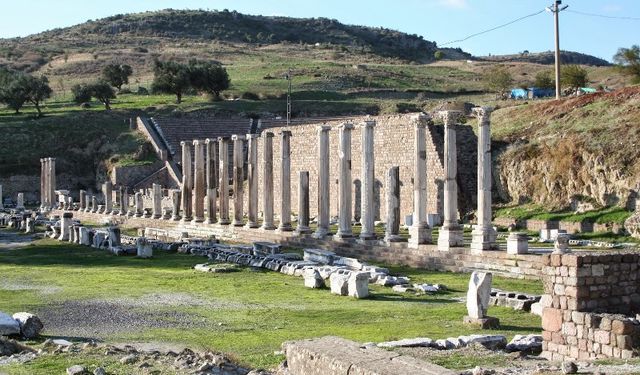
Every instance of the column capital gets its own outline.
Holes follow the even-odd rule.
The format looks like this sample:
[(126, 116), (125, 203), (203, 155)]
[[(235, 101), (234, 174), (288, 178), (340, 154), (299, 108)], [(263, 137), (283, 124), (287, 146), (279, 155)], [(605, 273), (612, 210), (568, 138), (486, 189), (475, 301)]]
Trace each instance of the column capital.
[(185, 141), (181, 141), (180, 144), (183, 148), (186, 147), (190, 146), (192, 143), (193, 142)]
[(374, 120), (365, 120), (358, 125), (363, 128), (372, 128), (376, 126), (376, 121)]
[(345, 122), (346, 123), (342, 123), (337, 127), (340, 129), (348, 130), (352, 130), (354, 127), (355, 126), (351, 123)]
[(438, 114), (443, 120), (445, 126), (452, 126), (456, 125), (456, 123), (462, 116), (462, 112), (457, 110), (445, 110), (443, 111), (439, 111)]
[(204, 142), (203, 140), (195, 139), (197, 140), (193, 140), (192, 142), (194, 146), (198, 146), (205, 143)]
[(291, 137), (292, 133), (291, 131), (285, 130), (283, 132), (282, 130), (279, 134), (284, 137)]
[(219, 137), (217, 138), (218, 142), (227, 142), (232, 138), (224, 136), (226, 137)]
[(476, 107), (472, 108), (474, 116), (482, 120), (485, 118), (490, 116), (494, 109), (495, 108), (487, 106), (484, 106), (480, 107)]
[(316, 127), (318, 128), (317, 129), (318, 133), (324, 132), (328, 132), (332, 129), (330, 125), (320, 125)]
[(246, 134), (246, 138), (247, 140), (254, 139), (260, 138), (258, 134)]
[(217, 141), (217, 139), (215, 138), (206, 138), (204, 142), (206, 143), (204, 144), (216, 143)]
[(274, 133), (272, 132), (264, 132), (263, 135), (265, 137), (274, 137)]
[(241, 135), (235, 134), (234, 134), (231, 136), (231, 140), (236, 141), (241, 141), (245, 139), (246, 137)]
[(55, 162), (56, 158), (52, 157), (50, 157), (46, 158), (46, 159), (51, 162)]

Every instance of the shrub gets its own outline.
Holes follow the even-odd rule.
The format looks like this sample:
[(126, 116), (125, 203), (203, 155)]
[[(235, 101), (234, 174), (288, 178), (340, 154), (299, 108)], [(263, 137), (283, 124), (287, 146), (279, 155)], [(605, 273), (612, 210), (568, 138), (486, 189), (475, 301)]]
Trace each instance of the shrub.
[(250, 100), (260, 100), (260, 98), (258, 94), (251, 92), (243, 92), (240, 97), (241, 99)]

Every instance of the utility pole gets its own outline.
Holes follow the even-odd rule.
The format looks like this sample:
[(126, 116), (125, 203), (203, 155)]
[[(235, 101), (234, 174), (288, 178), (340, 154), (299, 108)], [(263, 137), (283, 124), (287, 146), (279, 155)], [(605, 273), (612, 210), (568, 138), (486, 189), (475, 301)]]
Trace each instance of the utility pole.
[(560, 76), (560, 67), (561, 63), (560, 50), (559, 22), (559, 13), (564, 10), (568, 8), (568, 5), (560, 6), (562, 4), (562, 0), (555, 0), (554, 4), (546, 8), (547, 11), (554, 13), (555, 33), (555, 72), (556, 94), (556, 99), (560, 99), (561, 95)]
[(291, 116), (291, 100), (292, 80), (292, 75), (290, 67), (285, 75), (285, 79), (286, 78), (288, 82), (287, 103), (287, 126), (291, 125), (290, 124)]

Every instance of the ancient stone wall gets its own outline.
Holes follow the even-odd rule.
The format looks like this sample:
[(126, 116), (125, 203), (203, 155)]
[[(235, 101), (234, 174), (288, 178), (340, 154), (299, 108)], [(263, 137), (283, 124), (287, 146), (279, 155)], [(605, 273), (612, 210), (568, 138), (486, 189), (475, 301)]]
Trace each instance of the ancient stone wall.
[(159, 160), (153, 163), (144, 165), (126, 166), (113, 166), (111, 173), (111, 180), (114, 186), (119, 185), (131, 187), (135, 186), (139, 182), (158, 170), (163, 167), (164, 163)]
[(553, 254), (544, 256), (545, 294), (540, 302), (544, 305), (542, 320), (543, 336), (543, 356), (552, 360), (577, 359), (581, 360), (601, 358), (629, 358), (634, 356), (633, 348), (640, 344), (640, 325), (634, 316), (640, 309), (640, 286), (638, 282), (640, 271), (640, 254), (634, 253), (602, 254), (588, 253), (586, 254)]
[[(375, 120), (376, 126), (374, 131), (375, 179), (374, 208), (376, 220), (385, 220), (386, 213), (385, 200), (386, 188), (384, 184), (386, 171), (393, 166), (400, 166), (401, 198), (401, 215), (410, 215), (413, 211), (413, 159), (414, 127), (410, 115), (391, 115), (393, 116), (364, 117), (325, 123), (333, 128), (330, 133), (330, 216), (337, 216), (338, 210), (339, 140), (337, 126), (346, 121), (351, 122), (356, 126), (352, 133), (352, 177), (353, 181), (352, 198), (354, 209), (354, 218), (360, 218), (362, 154), (361, 140), (362, 134), (359, 124), (366, 119)], [(273, 167), (274, 171), (275, 213), (279, 214), (280, 198), (280, 131), (291, 131), (291, 190), (292, 212), (297, 214), (298, 171), (310, 171), (310, 209), (312, 218), (317, 214), (318, 150), (317, 124), (269, 128), (262, 131), (274, 132), (273, 142), (274, 156)], [(477, 179), (477, 140), (471, 126), (461, 125), (458, 131), (458, 178), (460, 209), (464, 211), (475, 208)], [(430, 124), (427, 128), (427, 144), (428, 212), (442, 214), (444, 131), (442, 126)], [(260, 137), (258, 145), (259, 181), (263, 180), (262, 161), (262, 145), (264, 137)], [(259, 198), (263, 196), (263, 187), (260, 181)]]

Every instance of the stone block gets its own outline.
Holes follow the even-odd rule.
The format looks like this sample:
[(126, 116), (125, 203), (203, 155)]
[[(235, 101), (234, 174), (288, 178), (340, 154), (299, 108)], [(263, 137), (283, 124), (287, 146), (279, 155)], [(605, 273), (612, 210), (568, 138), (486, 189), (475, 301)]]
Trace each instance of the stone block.
[(609, 344), (610, 342), (610, 334), (608, 331), (602, 330), (596, 330), (594, 334), (594, 340), (596, 343), (603, 344)]
[(366, 298), (369, 294), (369, 287), (368, 289), (369, 281), (369, 272), (352, 272), (349, 277), (348, 282), (348, 295), (352, 297), (359, 298)]
[(324, 281), (319, 272), (314, 268), (307, 268), (304, 273), (304, 283), (305, 287), (310, 288), (322, 288), (325, 286)]
[(627, 335), (633, 333), (634, 329), (634, 325), (631, 321), (625, 320), (614, 320), (612, 323), (611, 328), (612, 332), (617, 335)]
[(12, 317), (6, 314), (0, 312), (0, 336), (18, 335), (21, 333), (20, 326), (19, 322)]
[(348, 287), (349, 273), (341, 273), (335, 272), (330, 275), (330, 283), (331, 293), (344, 296), (348, 295)]
[(554, 332), (558, 332), (562, 329), (563, 317), (562, 310), (547, 307), (543, 309), (542, 318), (542, 328), (547, 331)]

